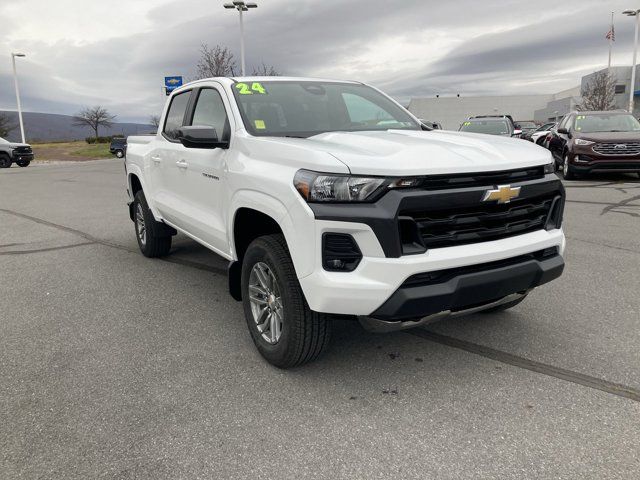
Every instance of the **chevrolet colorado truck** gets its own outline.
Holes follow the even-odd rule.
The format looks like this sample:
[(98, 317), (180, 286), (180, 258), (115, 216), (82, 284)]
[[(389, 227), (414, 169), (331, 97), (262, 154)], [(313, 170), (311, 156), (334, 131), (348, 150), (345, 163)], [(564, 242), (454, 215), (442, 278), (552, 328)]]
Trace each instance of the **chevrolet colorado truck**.
[(393, 100), (373, 87), (354, 82), (278, 77), (247, 77), (201, 79), (175, 90), (168, 99), (156, 136), (129, 136), (125, 162), (130, 213), (141, 253), (150, 258), (170, 254), (172, 236), (180, 232), (228, 260), (228, 283), (231, 296), (242, 303), (248, 328), (257, 349), (268, 362), (283, 369), (314, 360), (328, 345), (331, 323), (337, 319), (358, 319), (367, 330), (385, 332), (417, 327), (439, 319), (480, 311), (504, 310), (521, 302), (531, 290), (560, 276), (564, 268), (563, 253), (565, 245), (562, 223), (565, 193), (549, 150), (511, 138), (429, 129)]
[(0, 168), (9, 168), (14, 163), (21, 167), (27, 167), (34, 158), (34, 155), (31, 146), (27, 144), (17, 143), (12, 143), (0, 137)]

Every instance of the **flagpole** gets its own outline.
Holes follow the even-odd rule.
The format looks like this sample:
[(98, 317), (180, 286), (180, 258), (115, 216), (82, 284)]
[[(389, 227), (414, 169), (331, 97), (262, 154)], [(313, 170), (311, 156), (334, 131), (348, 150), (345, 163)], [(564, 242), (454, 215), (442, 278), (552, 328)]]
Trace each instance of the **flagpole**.
[(614, 12), (611, 12), (611, 28), (609, 38), (609, 49), (608, 68), (609, 74), (611, 74), (612, 54), (612, 50), (614, 30), (613, 22)]

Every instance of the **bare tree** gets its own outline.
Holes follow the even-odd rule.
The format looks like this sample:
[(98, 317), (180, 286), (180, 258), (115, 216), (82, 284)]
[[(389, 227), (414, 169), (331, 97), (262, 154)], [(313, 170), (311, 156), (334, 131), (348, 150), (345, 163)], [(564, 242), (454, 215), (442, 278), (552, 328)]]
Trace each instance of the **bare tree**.
[(11, 122), (9, 115), (0, 112), (0, 137), (5, 137), (12, 131), (17, 127), (17, 124)]
[(211, 49), (207, 44), (202, 44), (200, 51), (200, 58), (196, 66), (196, 74), (195, 79), (223, 76), (235, 76), (235, 71), (237, 67), (234, 57), (228, 47), (217, 45)]
[(615, 101), (615, 89), (616, 81), (614, 77), (607, 72), (604, 71), (595, 73), (590, 81), (583, 88), (581, 92), (582, 98), (582, 103), (577, 106), (578, 110), (585, 111), (604, 111), (616, 109)]
[(158, 115), (150, 115), (149, 120), (150, 124), (157, 128), (159, 127), (160, 121), (160, 116)]
[(112, 120), (116, 119), (116, 115), (111, 115), (103, 106), (96, 106), (92, 107), (85, 107), (73, 117), (73, 126), (88, 126), (94, 131), (96, 139), (98, 138), (98, 130), (100, 126), (107, 128), (111, 127), (113, 124)]
[(253, 68), (252, 75), (257, 76), (279, 76), (280, 74), (272, 65), (266, 65), (263, 61), (262, 64), (256, 68), (256, 67)]

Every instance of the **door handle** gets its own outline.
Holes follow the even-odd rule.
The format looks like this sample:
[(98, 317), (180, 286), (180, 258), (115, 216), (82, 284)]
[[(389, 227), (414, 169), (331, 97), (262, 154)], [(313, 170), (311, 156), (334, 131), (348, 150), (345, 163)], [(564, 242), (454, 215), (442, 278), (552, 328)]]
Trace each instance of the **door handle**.
[(188, 163), (184, 160), (180, 160), (176, 162), (176, 166), (177, 164), (178, 168), (181, 168), (185, 169), (188, 167)]
[(156, 164), (161, 162), (161, 157), (157, 156), (151, 156), (151, 160), (155, 163), (156, 163)]

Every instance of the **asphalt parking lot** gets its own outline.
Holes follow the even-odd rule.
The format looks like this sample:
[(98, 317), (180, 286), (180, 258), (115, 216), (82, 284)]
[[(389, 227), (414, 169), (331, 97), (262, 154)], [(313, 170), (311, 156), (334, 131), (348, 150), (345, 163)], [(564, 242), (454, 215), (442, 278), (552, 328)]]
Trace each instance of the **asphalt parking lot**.
[(240, 304), (228, 296), (224, 261), (182, 236), (176, 240), (173, 254), (165, 260), (149, 260), (140, 255), (126, 210), (122, 161), (108, 160), (80, 164), (42, 165), (0, 171), (0, 478), (192, 479), (197, 478), (580, 478), (640, 478), (640, 180), (629, 175), (608, 176), (567, 183), (568, 200), (564, 223), (568, 241), (565, 276), (534, 291), (526, 301), (509, 312), (446, 320), (417, 331), (382, 336), (366, 333), (355, 322), (338, 323), (329, 353), (314, 363), (288, 372), (275, 369), (260, 358), (248, 334)]

